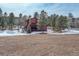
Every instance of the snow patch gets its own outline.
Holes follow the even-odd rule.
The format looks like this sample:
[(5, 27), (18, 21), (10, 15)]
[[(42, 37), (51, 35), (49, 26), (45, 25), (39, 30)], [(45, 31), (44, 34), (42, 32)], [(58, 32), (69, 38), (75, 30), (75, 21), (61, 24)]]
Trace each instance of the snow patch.
[(63, 34), (79, 34), (79, 30), (72, 29), (70, 30), (66, 29), (62, 31), (64, 32), (61, 33), (55, 32), (50, 29), (48, 29), (47, 32), (49, 34), (58, 34), (56, 35), (60, 34), (58, 35)]
[[(22, 33), (22, 32), (21, 28), (20, 31), (16, 30), (11, 30), (13, 31), (9, 30), (0, 31), (0, 36), (11, 36), (24, 35), (31, 35), (43, 33), (41, 31), (29, 33)], [(48, 30), (43, 32), (49, 34), (61, 35), (64, 34), (62, 35), (67, 34), (79, 34), (79, 30), (73, 29), (69, 30), (67, 29), (63, 30), (63, 33), (61, 33), (55, 32), (50, 29), (46, 29)]]

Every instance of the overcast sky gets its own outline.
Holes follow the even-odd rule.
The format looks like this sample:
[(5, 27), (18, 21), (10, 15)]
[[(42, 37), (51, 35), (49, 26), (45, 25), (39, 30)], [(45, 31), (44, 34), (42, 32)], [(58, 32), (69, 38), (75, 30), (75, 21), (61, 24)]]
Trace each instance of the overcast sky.
[(48, 15), (56, 13), (56, 14), (63, 15), (68, 15), (68, 13), (72, 13), (75, 17), (79, 17), (79, 4), (75, 3), (76, 4), (72, 3), (68, 4), (67, 3), (63, 4), (65, 3), (61, 4), (62, 3), (58, 4), (60, 3), (54, 4), (56, 3), (52, 4), (54, 3), (34, 3), (33, 4), (31, 3), (26, 4), (28, 3), (25, 4), (21, 4), (17, 3), (18, 4), (14, 4), (8, 3), (10, 4), (0, 4), (0, 8), (4, 11), (2, 12), (7, 12), (9, 15), (10, 12), (14, 12), (15, 15), (18, 16), (20, 12), (21, 13), (24, 15), (33, 15), (35, 11), (36, 13), (36, 10), (39, 14), (41, 10), (45, 10), (48, 14)]

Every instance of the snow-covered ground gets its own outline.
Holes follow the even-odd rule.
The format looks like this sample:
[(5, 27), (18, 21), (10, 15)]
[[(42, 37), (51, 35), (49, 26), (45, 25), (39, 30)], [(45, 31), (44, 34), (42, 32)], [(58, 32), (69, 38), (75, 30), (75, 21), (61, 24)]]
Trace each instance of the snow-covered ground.
[(49, 34), (58, 34), (56, 35), (60, 34), (58, 35), (63, 34), (79, 34), (79, 30), (75, 29), (68, 30), (68, 29), (63, 30), (63, 32), (61, 33), (55, 32), (49, 29), (47, 32)]
[(11, 36), (24, 35), (31, 35), (40, 33), (42, 32), (38, 32), (26, 33), (27, 32), (23, 33), (22, 31), (14, 30), (10, 31), (12, 30), (3, 30), (5, 31), (0, 31), (0, 36)]
[(7, 30), (3, 31), (0, 31), (0, 36), (10, 36), (21, 35), (27, 35), (25, 33), (21, 33), (16, 30), (13, 31)]
[[(24, 35), (30, 35), (42, 33), (43, 32), (33, 32), (29, 34), (27, 33), (22, 33), (21, 29), (20, 31), (16, 30), (11, 31), (9, 30), (3, 30), (5, 31), (0, 31), (0, 36), (11, 36)], [(67, 29), (63, 30), (63, 33), (61, 33), (55, 32), (50, 29), (48, 29), (46, 33), (46, 31), (43, 33), (52, 34), (60, 35), (63, 34), (79, 34), (79, 30), (77, 29), (78, 30), (74, 29), (69, 30)]]

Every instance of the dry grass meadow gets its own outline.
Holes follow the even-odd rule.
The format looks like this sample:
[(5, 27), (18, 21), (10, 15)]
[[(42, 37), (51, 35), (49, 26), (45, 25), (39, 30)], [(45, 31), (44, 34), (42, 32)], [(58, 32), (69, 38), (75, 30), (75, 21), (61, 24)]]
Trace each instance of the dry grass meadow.
[(41, 34), (36, 34), (38, 35), (34, 35), (22, 36), (16, 36), (10, 37), (12, 36), (8, 37), (10, 36), (6, 37), (0, 37), (0, 55), (3, 56), (79, 56), (79, 35), (55, 35)]

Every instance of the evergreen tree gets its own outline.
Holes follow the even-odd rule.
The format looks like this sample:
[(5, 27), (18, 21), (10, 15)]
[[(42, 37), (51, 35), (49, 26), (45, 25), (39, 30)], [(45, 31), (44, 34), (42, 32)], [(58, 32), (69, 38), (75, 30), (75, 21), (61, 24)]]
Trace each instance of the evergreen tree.
[(41, 11), (40, 18), (40, 24), (41, 30), (47, 30), (47, 26), (48, 22), (47, 23), (48, 18), (46, 18), (46, 13), (43, 9), (43, 11)]
[(73, 19), (73, 15), (74, 14), (70, 13), (68, 15), (68, 29), (71, 30), (71, 28), (74, 23), (72, 17)]
[(22, 19), (22, 13), (19, 14), (18, 26), (18, 31), (21, 27), (21, 23)]
[(9, 14), (9, 29), (12, 30), (15, 23), (14, 14), (13, 12)]
[(2, 14), (2, 9), (0, 7), (0, 29), (2, 29), (2, 17), (3, 19)]
[(73, 18), (73, 14), (71, 13), (70, 12), (68, 16), (71, 18)]
[(34, 14), (34, 18), (39, 19), (39, 15), (38, 12), (35, 12)]
[(20, 13), (19, 16), (19, 18), (22, 18), (22, 13)]
[(63, 31), (61, 30), (65, 30), (63, 29), (67, 28), (67, 21), (68, 23), (67, 18), (68, 17), (64, 16), (61, 15), (58, 20), (58, 31), (61, 32)]
[(58, 15), (54, 14), (55, 15), (51, 15), (51, 25), (54, 31), (56, 30), (57, 26)]
[(51, 15), (51, 22), (50, 23), (53, 29), (53, 31), (59, 32), (63, 32), (61, 31), (65, 29), (66, 27), (67, 29), (67, 23), (68, 21), (66, 16), (62, 16), (61, 14), (61, 16), (54, 14), (55, 15)]
[(8, 25), (8, 21), (7, 14), (5, 11), (2, 22), (4, 30), (5, 29), (6, 29)]

